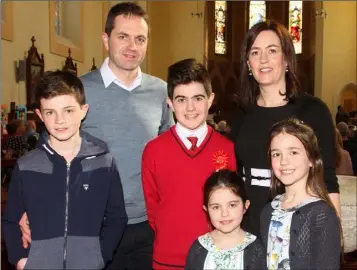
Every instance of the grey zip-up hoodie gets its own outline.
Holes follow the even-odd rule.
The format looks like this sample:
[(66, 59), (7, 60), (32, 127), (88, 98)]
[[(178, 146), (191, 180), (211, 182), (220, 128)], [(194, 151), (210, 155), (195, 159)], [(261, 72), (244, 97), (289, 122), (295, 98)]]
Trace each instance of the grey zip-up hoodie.
[[(25, 269), (102, 269), (107, 261), (111, 259), (123, 233), (127, 222), (121, 182), (114, 160), (108, 149), (107, 144), (83, 131), (81, 132), (82, 142), (78, 156), (68, 163), (49, 146), (46, 136), (41, 137), (36, 149), (26, 154), (19, 159), (13, 173), (2, 223), (10, 263), (16, 265), (21, 258), (28, 258)], [(23, 249), (21, 242), (21, 234), (18, 224), (23, 212), (27, 212), (31, 230), (32, 243), (29, 249)]]

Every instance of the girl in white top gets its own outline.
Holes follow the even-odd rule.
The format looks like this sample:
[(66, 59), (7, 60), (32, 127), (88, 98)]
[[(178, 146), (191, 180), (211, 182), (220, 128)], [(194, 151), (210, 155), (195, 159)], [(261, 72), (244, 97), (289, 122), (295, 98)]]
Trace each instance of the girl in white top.
[(329, 198), (322, 174), (323, 166), (316, 137), (313, 130), (298, 119), (291, 118), (280, 122), (274, 125), (270, 134), (269, 149), (269, 156), (273, 172), (271, 186), (271, 190), (276, 196), (270, 204), (266, 205), (261, 214), (261, 236), (267, 250), (267, 263), (268, 269), (339, 269), (340, 249), (341, 239), (339, 220), (335, 210)]
[(194, 242), (189, 251), (185, 267), (185, 269), (223, 269), (228, 269), (232, 270), (237, 269), (266, 269), (265, 262), (265, 257), (266, 253), (260, 241), (253, 235), (243, 230), (240, 225), (244, 214), (248, 208), (250, 203), (247, 197), (244, 185), (244, 181), (235, 172), (227, 170), (222, 170), (212, 174), (205, 183), (204, 188), (204, 203), (203, 207), (207, 214), (210, 226), (213, 230), (201, 236)]

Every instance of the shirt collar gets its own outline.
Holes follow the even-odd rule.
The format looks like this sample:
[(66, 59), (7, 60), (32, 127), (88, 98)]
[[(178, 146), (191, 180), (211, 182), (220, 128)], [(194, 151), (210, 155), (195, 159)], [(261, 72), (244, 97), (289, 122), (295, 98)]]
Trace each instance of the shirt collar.
[(191, 148), (191, 142), (186, 138), (189, 137), (194, 136), (198, 138), (197, 145), (198, 147), (203, 142), (208, 132), (208, 128), (206, 122), (198, 128), (195, 130), (190, 130), (181, 125), (178, 121), (175, 127), (176, 131), (176, 132), (181, 140), (189, 150), (190, 146)]
[(141, 85), (142, 77), (142, 73), (140, 68), (139, 66), (137, 77), (129, 87), (124, 84), (123, 83), (120, 79), (118, 79), (109, 66), (109, 57), (107, 57), (104, 61), (100, 69), (100, 71), (104, 84), (105, 88), (107, 88), (110, 84), (114, 82), (115, 83), (126, 90), (130, 91)]

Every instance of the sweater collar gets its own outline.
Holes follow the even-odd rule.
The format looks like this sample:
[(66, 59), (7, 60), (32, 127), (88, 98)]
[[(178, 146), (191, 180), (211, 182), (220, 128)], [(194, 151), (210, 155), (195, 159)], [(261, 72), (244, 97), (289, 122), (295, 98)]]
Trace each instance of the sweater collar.
[(128, 91), (130, 91), (141, 85), (142, 81), (142, 73), (140, 67), (139, 67), (137, 76), (133, 82), (129, 87), (127, 86), (118, 78), (116, 76), (110, 68), (109, 65), (109, 57), (107, 57), (104, 61), (100, 69), (100, 71), (104, 84), (105, 88), (107, 88), (110, 84), (114, 82), (115, 83), (122, 88)]
[(175, 127), (175, 129), (177, 134), (181, 140), (188, 149), (191, 147), (191, 142), (186, 138), (189, 137), (196, 137), (198, 138), (197, 145), (199, 147), (201, 145), (208, 133), (208, 128), (206, 123), (205, 123), (195, 130), (190, 130), (181, 125), (178, 121)]

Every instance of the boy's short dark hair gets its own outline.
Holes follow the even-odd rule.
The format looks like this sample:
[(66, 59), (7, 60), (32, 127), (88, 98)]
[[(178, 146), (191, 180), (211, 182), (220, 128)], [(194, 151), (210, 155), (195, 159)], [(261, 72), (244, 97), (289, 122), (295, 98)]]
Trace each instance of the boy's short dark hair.
[(206, 92), (207, 96), (210, 96), (212, 92), (211, 80), (208, 72), (204, 66), (196, 60), (191, 58), (192, 59), (185, 59), (175, 63), (168, 68), (168, 77), (167, 81), (168, 97), (173, 101), (174, 89), (179, 85), (185, 85), (193, 82), (202, 83)]
[(35, 86), (35, 100), (36, 108), (40, 108), (40, 99), (50, 99), (56, 96), (65, 95), (72, 95), (76, 98), (77, 102), (81, 105), (85, 105), (86, 103), (83, 84), (79, 78), (70, 72), (57, 70), (58, 71), (49, 71), (45, 72)]
[(135, 16), (143, 18), (149, 27), (149, 18), (147, 12), (140, 6), (136, 3), (132, 2), (123, 2), (125, 3), (120, 3), (113, 6), (109, 11), (109, 12), (107, 16), (105, 28), (105, 32), (110, 38), (111, 33), (114, 28), (114, 24), (115, 20), (116, 17), (121, 15), (126, 16)]

